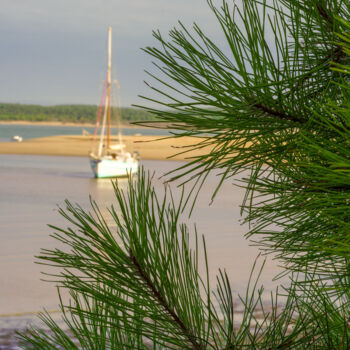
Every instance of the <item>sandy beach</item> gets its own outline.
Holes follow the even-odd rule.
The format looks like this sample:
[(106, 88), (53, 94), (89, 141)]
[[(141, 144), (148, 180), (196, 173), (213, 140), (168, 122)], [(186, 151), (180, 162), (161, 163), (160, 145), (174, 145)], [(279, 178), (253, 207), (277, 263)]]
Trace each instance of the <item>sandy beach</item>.
[[(49, 121), (34, 121), (36, 122), (21, 120), (0, 120), (0, 125), (32, 125), (53, 126), (68, 126), (89, 127), (95, 127), (96, 123), (83, 123), (71, 122)], [(124, 128), (131, 128), (129, 129), (138, 128), (148, 128), (148, 126), (132, 124), (127, 122), (122, 122), (119, 126), (119, 127)], [(162, 124), (158, 122), (158, 125), (162, 126)], [(157, 125), (157, 123), (153, 123), (152, 125)], [(112, 127), (114, 126), (113, 124)]]
[[(23, 142), (0, 142), (0, 154), (19, 154), (42, 155), (73, 156), (88, 156), (91, 149), (92, 141), (92, 136), (86, 136), (74, 135), (68, 136), (55, 136), (31, 139)], [(164, 137), (137, 135), (132, 136), (123, 136), (123, 141), (126, 145), (126, 149), (130, 152), (138, 151), (141, 159), (156, 160), (172, 159), (175, 160), (185, 160), (192, 156), (197, 156), (208, 153), (209, 148), (205, 148), (184, 154), (176, 154), (184, 151), (188, 147), (199, 143), (202, 139), (193, 137), (172, 138)]]

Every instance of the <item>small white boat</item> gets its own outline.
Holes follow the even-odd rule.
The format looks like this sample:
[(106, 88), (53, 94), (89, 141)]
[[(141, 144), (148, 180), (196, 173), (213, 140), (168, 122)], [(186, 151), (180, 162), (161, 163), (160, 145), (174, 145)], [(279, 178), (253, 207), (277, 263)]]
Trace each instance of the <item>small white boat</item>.
[(22, 142), (23, 140), (23, 138), (21, 136), (17, 135), (16, 135), (12, 137), (12, 141), (18, 142)]
[[(125, 146), (122, 141), (122, 137), (120, 127), (118, 129), (118, 133), (115, 144), (112, 143), (111, 130), (111, 81), (111, 57), (112, 35), (112, 29), (109, 25), (108, 30), (108, 60), (107, 79), (104, 93), (107, 89), (107, 95), (103, 94), (93, 139), (92, 150), (90, 154), (90, 163), (93, 173), (96, 178), (119, 177), (129, 176), (138, 172), (139, 163), (138, 158), (136, 153), (132, 154), (125, 150)], [(96, 144), (97, 132), (100, 129), (98, 146), (94, 149)], [(103, 120), (100, 128), (100, 118), (102, 114), (103, 109)], [(113, 111), (117, 111), (114, 107)], [(120, 124), (120, 117), (118, 121)]]

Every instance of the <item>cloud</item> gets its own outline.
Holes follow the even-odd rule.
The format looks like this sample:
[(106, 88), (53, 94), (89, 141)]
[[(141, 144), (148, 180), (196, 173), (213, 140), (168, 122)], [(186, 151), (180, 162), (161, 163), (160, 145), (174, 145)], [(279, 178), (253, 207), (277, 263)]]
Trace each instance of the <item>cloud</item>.
[(151, 33), (153, 29), (160, 29), (164, 34), (176, 24), (179, 19), (189, 26), (196, 20), (214, 39), (219, 30), (216, 21), (205, 0), (2, 0), (0, 10), (0, 49), (2, 60), (0, 67), (1, 82), (0, 87), (0, 95), (3, 101), (30, 101), (38, 103), (96, 103), (98, 99), (97, 87), (105, 73), (106, 39), (107, 25), (112, 25), (113, 29), (114, 63), (117, 63), (118, 76), (121, 83), (124, 103), (128, 105), (134, 102), (137, 94), (146, 92), (141, 82), (146, 78), (142, 70), (150, 64), (150, 60), (139, 49), (154, 43)]
[(129, 1), (121, 0), (21, 0), (2, 0), (2, 4), (0, 10), (0, 17), (2, 21), (10, 22), (21, 27), (39, 28), (42, 30), (51, 30), (63, 27), (72, 31), (84, 31), (91, 32), (109, 24), (120, 30), (125, 34), (130, 35), (139, 34), (141, 29), (161, 28), (164, 29), (175, 24), (178, 18), (190, 23), (194, 20), (205, 19), (210, 13), (207, 5), (204, 0), (178, 0), (174, 1), (166, 0), (131, 0)]

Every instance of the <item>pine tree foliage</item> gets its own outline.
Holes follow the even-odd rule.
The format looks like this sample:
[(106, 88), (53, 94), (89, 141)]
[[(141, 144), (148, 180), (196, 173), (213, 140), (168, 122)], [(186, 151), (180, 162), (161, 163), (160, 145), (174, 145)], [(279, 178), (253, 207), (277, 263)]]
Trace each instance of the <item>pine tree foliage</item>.
[[(312, 130), (299, 130), (300, 138), (298, 142), (298, 147), (277, 171), (278, 177), (257, 179), (254, 184), (256, 190), (262, 195), (266, 194), (270, 198), (249, 208), (250, 212), (246, 220), (258, 223), (248, 235), (259, 234), (263, 236), (259, 242), (269, 250), (277, 251), (291, 269), (316, 272), (323, 278), (345, 278), (349, 276), (348, 262), (350, 249), (349, 240), (349, 167), (349, 135), (350, 87), (347, 76), (343, 74), (335, 85), (340, 88), (340, 94), (336, 100), (331, 99), (324, 104), (318, 103), (317, 107), (310, 111), (310, 122), (317, 126)], [(348, 54), (349, 38), (349, 25), (341, 19), (337, 21), (344, 26), (344, 33), (338, 36), (344, 41), (339, 47), (343, 47), (343, 52)], [(334, 63), (334, 71), (346, 73), (348, 69), (341, 63)], [(271, 223), (278, 226), (278, 230), (271, 230)]]
[[(242, 300), (245, 305), (243, 320), (239, 326), (234, 322), (234, 303), (229, 281), (225, 272), (220, 271), (215, 296), (221, 310), (216, 309), (208, 279), (204, 280), (198, 274), (198, 238), (194, 232), (193, 250), (189, 246), (189, 232), (187, 226), (179, 222), (179, 214), (183, 209), (182, 201), (176, 205), (168, 192), (160, 200), (151, 185), (149, 177), (142, 172), (136, 183), (129, 182), (129, 191), (126, 195), (115, 186), (115, 191), (119, 210), (110, 207), (110, 213), (116, 225), (107, 224), (97, 205), (92, 201), (92, 213), (87, 213), (82, 209), (67, 202), (67, 209), (60, 212), (72, 225), (67, 229), (54, 228), (54, 237), (65, 244), (67, 249), (43, 251), (40, 258), (45, 264), (65, 268), (54, 279), (61, 287), (71, 291), (71, 303), (66, 307), (61, 306), (65, 322), (71, 332), (67, 333), (58, 326), (48, 314), (41, 316), (53, 333), (46, 333), (38, 329), (32, 329), (23, 338), (29, 349), (57, 349), (57, 344), (67, 349), (104, 349), (147, 348), (147, 343), (159, 348), (174, 349), (218, 349), (250, 343), (265, 344), (266, 340), (281, 344), (296, 337), (299, 331), (288, 333), (288, 324), (293, 323), (293, 307), (280, 316), (275, 308), (271, 315), (264, 311), (261, 296), (256, 284), (248, 288), (246, 297)], [(263, 314), (258, 321), (253, 314), (257, 309)], [(74, 345), (73, 337), (79, 344)]]
[[(116, 224), (107, 223), (96, 204), (92, 202), (92, 213), (87, 213), (81, 208), (67, 202), (66, 210), (59, 211), (71, 225), (66, 229), (52, 227), (55, 231), (54, 237), (66, 245), (65, 249), (43, 250), (40, 258), (44, 264), (61, 267), (61, 273), (51, 276), (59, 286), (70, 291), (70, 302), (66, 305), (64, 300), (60, 299), (65, 328), (58, 325), (48, 313), (40, 316), (50, 332), (34, 327), (21, 336), (25, 349), (147, 349), (151, 347), (158, 349), (232, 349), (236, 348), (279, 349), (290, 348), (291, 344), (307, 350), (312, 345), (323, 345), (331, 342), (340, 344), (344, 332), (343, 311), (334, 305), (333, 301), (323, 299), (323, 294), (312, 293), (299, 298), (297, 290), (290, 291), (283, 310), (278, 307), (278, 294), (267, 309), (261, 298), (263, 290), (252, 277), (245, 296), (240, 298), (244, 311), (241, 320), (236, 320), (237, 295), (235, 300), (225, 271), (219, 271), (215, 291), (211, 290), (207, 275), (205, 280), (198, 274), (198, 254), (199, 244), (196, 232), (190, 235), (193, 239), (191, 250), (189, 230), (186, 225), (181, 224), (179, 214), (183, 209), (182, 202), (176, 204), (167, 190), (164, 196), (156, 195), (148, 175), (142, 172), (135, 183), (130, 181), (128, 194), (115, 187), (118, 207), (110, 207), (110, 214)], [(326, 327), (331, 327), (333, 333), (329, 339), (324, 337)], [(313, 315), (307, 308), (311, 303), (312, 297)], [(322, 316), (324, 307), (328, 308), (326, 317)], [(326, 324), (315, 324), (314, 318)], [(319, 306), (315, 296), (319, 296)]]
[[(346, 198), (340, 173), (335, 164), (342, 161), (331, 151), (343, 145), (343, 158), (346, 158), (347, 124), (342, 114), (347, 114), (348, 93), (344, 87), (348, 79), (337, 69), (329, 69), (333, 63), (341, 67), (349, 65), (349, 57), (339, 44), (337, 33), (347, 32), (346, 24), (337, 18), (350, 19), (350, 2), (341, 0), (303, 1), (290, 0), (270, 1), (243, 1), (241, 6), (224, 1), (220, 9), (209, 3), (224, 32), (229, 48), (227, 54), (217, 46), (195, 25), (196, 38), (184, 27), (170, 31), (170, 41), (166, 41), (158, 32), (153, 33), (162, 45), (161, 49), (149, 47), (145, 50), (156, 59), (156, 66), (165, 76), (173, 81), (173, 85), (158, 78), (157, 82), (174, 92), (165, 93), (161, 88), (152, 87), (165, 99), (164, 104), (172, 108), (168, 111), (149, 109), (178, 131), (176, 137), (207, 135), (186, 151), (211, 145), (212, 151), (202, 156), (194, 157), (189, 156), (190, 162), (173, 174), (175, 179), (189, 173), (196, 179), (195, 185), (200, 188), (208, 172), (216, 168), (222, 169), (222, 180), (244, 170), (250, 170), (250, 176), (244, 180), (247, 191), (243, 207), (247, 214), (247, 221), (256, 224), (248, 236), (253, 236), (269, 250), (278, 251), (279, 255), (290, 268), (299, 270), (309, 266), (308, 262), (327, 265), (333, 245), (329, 240), (346, 240), (346, 228), (340, 222), (337, 230), (329, 215), (331, 211), (336, 216), (334, 207)], [(346, 217), (347, 212), (339, 207), (338, 211)], [(325, 173), (319, 174), (321, 165)], [(180, 96), (172, 97), (176, 91)]]
[[(262, 301), (262, 290), (252, 273), (246, 295), (239, 298), (233, 294), (225, 271), (219, 271), (215, 288), (209, 285), (209, 276), (199, 276), (198, 269), (200, 248), (205, 251), (205, 242), (181, 222), (181, 214), (186, 208), (186, 193), (177, 203), (167, 189), (163, 195), (156, 194), (149, 175), (141, 171), (136, 181), (130, 181), (127, 193), (115, 187), (117, 204), (109, 210), (113, 225), (104, 216), (93, 200), (91, 214), (69, 203), (61, 213), (71, 225), (65, 229), (54, 227), (54, 237), (65, 245), (67, 249), (43, 250), (40, 259), (44, 264), (59, 266), (60, 272), (52, 279), (71, 294), (70, 302), (60, 298), (66, 332), (47, 313), (41, 317), (51, 332), (33, 328), (21, 336), (25, 349), (342, 349), (350, 349), (350, 288), (349, 181), (350, 73), (350, 2), (338, 0), (270, 0), (244, 0), (238, 4), (224, 1), (220, 9), (208, 2), (222, 29), (228, 46), (222, 50), (210, 40), (198, 26), (194, 26), (194, 35), (180, 24), (180, 29), (172, 29), (169, 40), (155, 32), (161, 48), (146, 48), (147, 52), (155, 58), (160, 75), (152, 75), (158, 85), (151, 88), (159, 93), (160, 108), (148, 109), (177, 131), (176, 137), (187, 135), (198, 136), (198, 142), (186, 151), (210, 145), (211, 151), (206, 155), (190, 159), (187, 164), (173, 173), (173, 179), (190, 174), (199, 190), (208, 173), (214, 169), (221, 169), (221, 182), (235, 174), (248, 170), (251, 174), (239, 183), (247, 189), (242, 208), (243, 214), (252, 227), (248, 235), (267, 252), (274, 251), (288, 272), (293, 271), (291, 286), (274, 295), (268, 308)], [(243, 316), (239, 321), (236, 307), (237, 299), (243, 304)], [(283, 308), (278, 307), (281, 294), (285, 297)], [(205, 260), (207, 272), (209, 262)]]

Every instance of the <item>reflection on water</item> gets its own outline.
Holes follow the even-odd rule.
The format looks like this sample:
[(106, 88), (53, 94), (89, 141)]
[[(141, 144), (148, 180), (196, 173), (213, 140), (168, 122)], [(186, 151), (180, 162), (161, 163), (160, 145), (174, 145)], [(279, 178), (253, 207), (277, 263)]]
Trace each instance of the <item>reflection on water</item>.
[[(9, 321), (8, 315), (24, 312), (39, 311), (44, 307), (51, 311), (57, 309), (57, 296), (55, 287), (51, 284), (40, 281), (40, 271), (48, 269), (34, 263), (34, 256), (39, 254), (41, 248), (53, 249), (59, 244), (48, 235), (52, 232), (47, 223), (60, 227), (66, 227), (67, 223), (57, 212), (57, 206), (64, 206), (64, 201), (67, 197), (72, 203), (77, 203), (87, 210), (90, 206), (90, 195), (98, 204), (111, 226), (115, 225), (106, 208), (115, 203), (113, 187), (110, 179), (93, 179), (87, 158), (79, 157), (63, 157), (0, 155), (0, 232), (1, 236), (0, 255), (0, 330)], [(212, 194), (218, 182), (216, 175), (210, 175), (199, 197), (192, 218), (183, 218), (192, 228), (195, 221), (200, 235), (205, 235), (208, 250), (211, 284), (215, 286), (215, 278), (218, 268), (226, 268), (234, 290), (243, 293), (248, 280), (251, 267), (258, 253), (257, 248), (250, 246), (243, 236), (248, 229), (240, 225), (239, 207), (243, 194), (242, 189), (236, 188), (229, 182), (225, 182), (213, 205), (209, 206)], [(164, 179), (161, 175), (183, 163), (172, 161), (142, 161), (145, 168), (155, 173), (153, 182), (157, 192), (162, 193)], [(272, 279), (279, 271), (275, 262), (268, 260), (262, 275), (262, 281), (267, 291), (274, 289), (276, 283), (272, 283)], [(127, 179), (120, 179), (117, 186), (127, 188)], [(173, 185), (175, 199), (179, 197), (180, 191)]]
[(99, 209), (104, 219), (113, 235), (117, 240), (118, 243), (121, 243), (119, 238), (117, 236), (117, 225), (110, 212), (110, 207), (112, 204), (117, 216), (120, 212), (113, 195), (113, 200), (106, 206), (104, 201), (106, 197), (114, 193), (114, 186), (118, 186), (119, 189), (124, 190), (128, 188), (128, 178), (121, 178), (117, 180), (108, 178), (91, 178), (89, 182), (91, 194), (94, 191), (94, 195), (90, 198), (99, 204)]
[(92, 190), (93, 188), (97, 190), (96, 193), (97, 195), (102, 194), (100, 195), (104, 196), (106, 191), (109, 192), (114, 190), (113, 188), (113, 184), (117, 184), (117, 186), (121, 189), (126, 189), (128, 186), (128, 178), (122, 178), (115, 180), (116, 179), (104, 178), (90, 178), (90, 185)]

